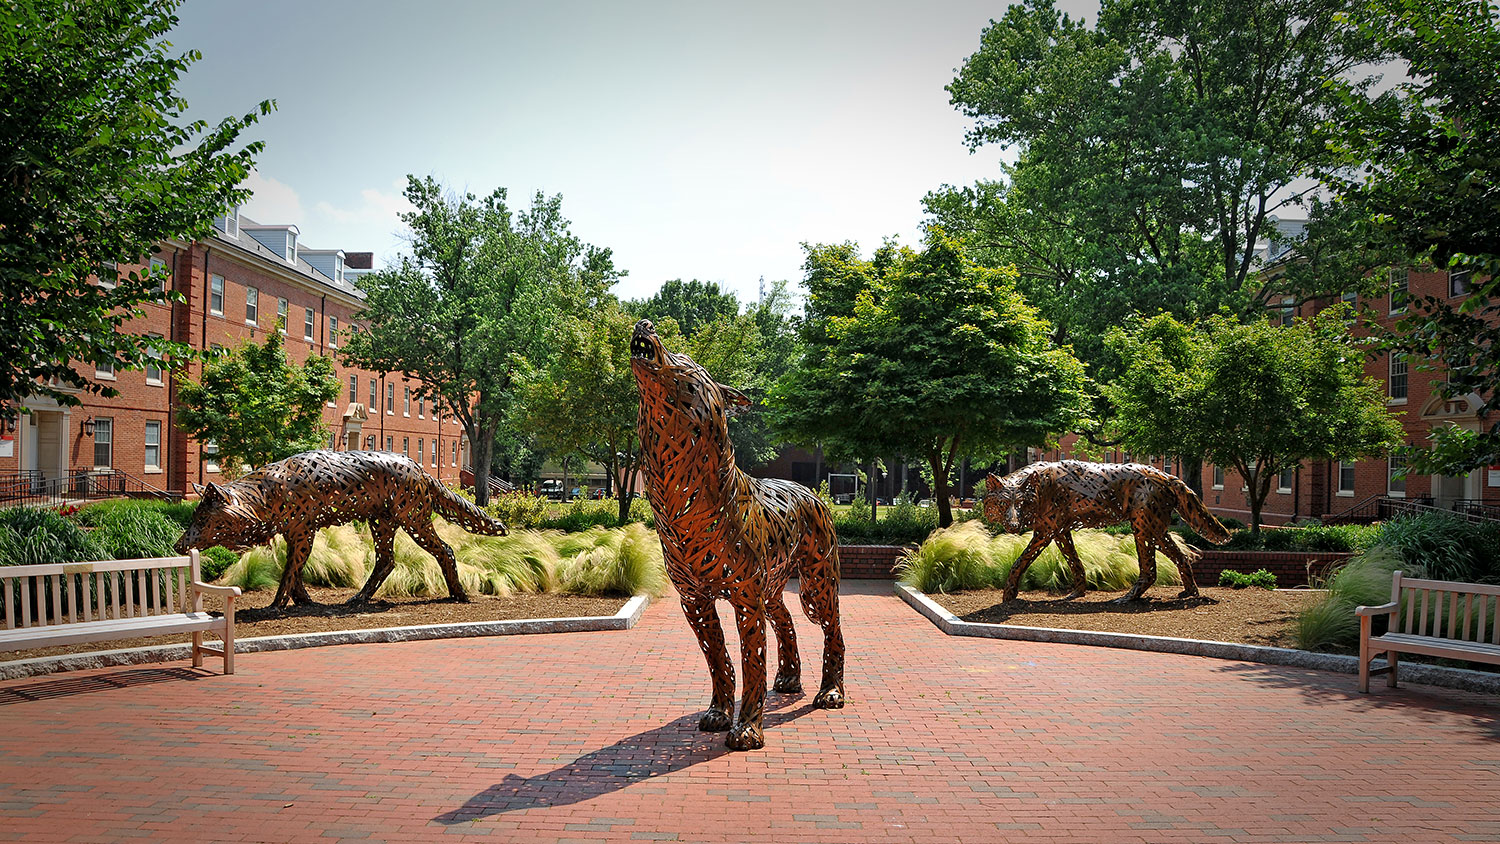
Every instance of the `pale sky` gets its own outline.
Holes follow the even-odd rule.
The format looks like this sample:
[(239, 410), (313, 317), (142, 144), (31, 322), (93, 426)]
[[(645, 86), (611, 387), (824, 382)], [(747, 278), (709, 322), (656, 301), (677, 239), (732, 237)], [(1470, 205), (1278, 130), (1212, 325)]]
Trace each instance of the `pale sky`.
[[(533, 192), (562, 193), (564, 212), (584, 241), (611, 248), (628, 277), (615, 290), (624, 298), (647, 295), (669, 278), (714, 280), (753, 302), (758, 278), (801, 280), (802, 242), (858, 241), (868, 254), (887, 235), (918, 241), (923, 193), (940, 186), (998, 177), (1002, 151), (990, 146), (970, 155), (961, 139), (967, 124), (943, 90), (990, 20), (1004, 15), (1004, 2), (681, 3), (334, 0), (263, 0), (254, 4), (188, 0), (170, 37), (175, 47), (204, 53), (179, 85), (195, 116), (212, 119), (248, 111), (263, 98), (279, 103), (249, 134), (267, 142), (251, 184), (257, 195), (244, 211), (262, 223), (296, 223), (306, 247), (375, 252), (381, 266), (405, 248), (399, 219), (406, 174), (433, 175), (449, 186), (481, 194), (506, 186), (513, 207), (527, 204)], [(1097, 2), (1070, 0), (1063, 9), (1093, 12)]]

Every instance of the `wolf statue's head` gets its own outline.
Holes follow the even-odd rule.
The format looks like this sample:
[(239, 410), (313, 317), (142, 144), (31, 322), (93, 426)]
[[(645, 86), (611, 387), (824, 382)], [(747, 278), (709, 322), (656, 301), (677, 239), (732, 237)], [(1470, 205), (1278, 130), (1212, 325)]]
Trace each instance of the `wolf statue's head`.
[(636, 324), (630, 343), (631, 365), (640, 391), (639, 432), (648, 463), (660, 466), (684, 458), (732, 464), (733, 456), (727, 429), (728, 417), (751, 402), (743, 393), (719, 383), (701, 366), (686, 355), (666, 352), (651, 322), (643, 319)]
[(176, 552), (183, 555), (191, 548), (203, 549), (215, 546), (223, 546), (232, 550), (245, 550), (268, 541), (275, 531), (274, 527), (265, 520), (261, 507), (233, 486), (210, 483), (205, 486), (193, 486), (202, 495), (191, 522), (175, 545)]
[(987, 477), (985, 494), (983, 498), (983, 510), (985, 521), (993, 525), (1001, 525), (1006, 532), (1020, 533), (1027, 529), (1023, 523), (1023, 508), (1034, 499), (1034, 490), (1029, 482), (1030, 474), (1023, 469), (1002, 478), (992, 473)]

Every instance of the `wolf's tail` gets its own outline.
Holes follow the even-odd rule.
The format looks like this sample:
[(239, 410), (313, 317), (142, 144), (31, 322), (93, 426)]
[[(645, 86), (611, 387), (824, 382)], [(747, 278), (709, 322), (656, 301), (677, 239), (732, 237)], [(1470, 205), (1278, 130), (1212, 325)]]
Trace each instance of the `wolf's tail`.
[(1228, 531), (1202, 503), (1198, 495), (1180, 479), (1173, 478), (1173, 490), (1176, 496), (1178, 512), (1193, 530), (1213, 544), (1222, 544), (1228, 541), (1230, 535)]
[(492, 518), (477, 506), (456, 494), (436, 479), (428, 477), (433, 489), (434, 509), (445, 518), (472, 533), (495, 536), (502, 536), (508, 533), (507, 527), (500, 521)]

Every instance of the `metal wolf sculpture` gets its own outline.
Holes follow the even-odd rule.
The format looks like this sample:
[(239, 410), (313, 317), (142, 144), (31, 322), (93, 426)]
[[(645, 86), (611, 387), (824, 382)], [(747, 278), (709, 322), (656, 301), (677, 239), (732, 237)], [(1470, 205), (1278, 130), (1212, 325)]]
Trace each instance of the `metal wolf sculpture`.
[[(837, 542), (830, 511), (811, 491), (790, 481), (753, 479), (736, 468), (727, 427), (728, 408), (749, 405), (746, 396), (717, 382), (687, 355), (667, 353), (648, 320), (637, 323), (631, 341), (632, 368), (640, 391), (639, 434), (643, 449), (646, 484), (669, 574), (707, 660), (712, 680), (712, 699), (698, 727), (706, 731), (729, 730), (727, 745), (736, 751), (762, 747), (766, 672), (765, 623), (768, 616), (777, 640), (778, 669), (773, 688), (781, 693), (801, 691), (800, 662), (792, 619), (781, 595), (791, 572), (799, 573), (802, 610), (823, 629), (824, 643), (821, 687), (814, 700), (815, 707), (830, 709), (844, 706), (844, 645), (839, 619)], [(725, 598), (734, 609), (741, 646), (743, 681), (738, 720), (732, 724), (734, 673), (715, 606), (716, 599)]]
[(1191, 569), (1192, 554), (1185, 555), (1167, 534), (1172, 512), (1176, 509), (1197, 533), (1218, 545), (1230, 538), (1224, 526), (1204, 507), (1196, 494), (1181, 480), (1151, 466), (1136, 464), (1104, 464), (1070, 460), (1032, 464), (1002, 478), (990, 474), (983, 502), (986, 520), (1004, 525), (1007, 531), (1033, 530), (1033, 537), (1013, 566), (1003, 592), (1003, 600), (1015, 599), (1023, 573), (1050, 542), (1056, 541), (1070, 567), (1073, 584), (1069, 600), (1085, 593), (1085, 573), (1072, 541), (1072, 527), (1104, 527), (1127, 521), (1132, 525), (1139, 561), (1139, 577), (1120, 602), (1138, 600), (1156, 580), (1155, 550), (1160, 550), (1177, 565), (1184, 586), (1180, 598), (1199, 594)]
[(469, 531), (487, 535), (506, 535), (506, 526), (452, 492), (406, 456), (384, 452), (319, 450), (298, 454), (253, 471), (238, 481), (197, 488), (203, 493), (193, 519), (175, 547), (178, 552), (221, 545), (238, 551), (267, 542), (279, 532), (287, 541), (287, 560), (271, 609), (283, 609), (289, 598), (297, 604), (313, 604), (300, 577), (318, 528), (361, 520), (368, 522), (374, 539), (376, 563), (365, 585), (348, 603), (367, 603), (395, 567), (393, 546), (396, 528), (404, 528), (414, 541), (439, 561), (451, 599), (468, 600), (459, 578), (453, 551), (435, 532), (430, 519), (435, 512)]

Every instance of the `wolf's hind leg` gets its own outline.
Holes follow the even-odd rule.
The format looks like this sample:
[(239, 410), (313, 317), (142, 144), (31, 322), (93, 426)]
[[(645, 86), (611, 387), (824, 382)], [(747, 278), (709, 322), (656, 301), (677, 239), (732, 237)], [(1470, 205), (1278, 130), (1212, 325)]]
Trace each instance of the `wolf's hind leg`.
[(814, 707), (826, 709), (842, 708), (845, 703), (844, 673), (845, 663), (845, 647), (840, 623), (839, 600), (839, 564), (836, 546), (829, 545), (826, 549), (805, 548), (800, 566), (800, 600), (805, 614), (823, 629), (824, 639), (822, 670), (820, 689), (814, 700)]
[(444, 576), (450, 598), (455, 601), (465, 602), (469, 600), (457, 572), (455, 555), (451, 547), (439, 537), (431, 522), (420, 517), (408, 520), (413, 524), (403, 525), (419, 547), (433, 555), (438, 562)]
[(1192, 571), (1191, 563), (1175, 543), (1170, 536), (1163, 536), (1160, 540), (1160, 547), (1164, 554), (1176, 564), (1182, 583), (1183, 588), (1178, 597), (1191, 597), (1196, 596), (1200, 593)]
[(1057, 540), (1061, 553), (1069, 566), (1072, 577), (1072, 587), (1070, 592), (1065, 596), (1064, 600), (1075, 599), (1084, 596), (1086, 589), (1086, 574), (1073, 542), (1070, 531), (1065, 528), (1057, 535)]
[(785, 693), (798, 693), (802, 692), (800, 657), (792, 619), (782, 594), (778, 593), (766, 597), (765, 610), (775, 635), (778, 653), (778, 670), (772, 687), (775, 691)]

